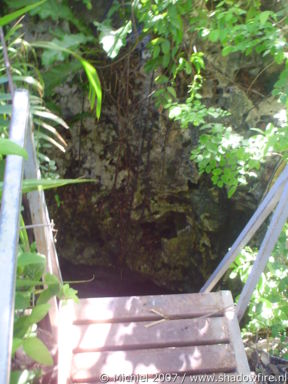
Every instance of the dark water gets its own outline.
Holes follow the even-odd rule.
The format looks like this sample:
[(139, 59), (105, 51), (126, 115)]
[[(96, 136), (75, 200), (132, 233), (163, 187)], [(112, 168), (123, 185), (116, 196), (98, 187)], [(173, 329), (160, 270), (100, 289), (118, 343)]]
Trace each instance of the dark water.
[(150, 280), (144, 278), (139, 274), (132, 272), (127, 269), (123, 269), (119, 270), (110, 268), (91, 266), (79, 265), (75, 265), (66, 261), (60, 261), (60, 265), (64, 282), (65, 281), (85, 280), (85, 282), (75, 283), (70, 282), (70, 286), (78, 291), (79, 298), (98, 297), (110, 297), (144, 295), (163, 294), (176, 293), (166, 288), (160, 287)]

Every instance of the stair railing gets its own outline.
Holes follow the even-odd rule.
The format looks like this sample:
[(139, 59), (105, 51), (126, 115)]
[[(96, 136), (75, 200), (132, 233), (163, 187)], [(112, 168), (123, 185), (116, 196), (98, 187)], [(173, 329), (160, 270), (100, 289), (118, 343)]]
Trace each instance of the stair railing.
[[(0, 215), (0, 282), (1, 286), (0, 293), (0, 383), (9, 384), (10, 378), (14, 312), (17, 258), (19, 234), (19, 222), (22, 192), (23, 169), (25, 178), (40, 179), (40, 174), (36, 159), (36, 154), (32, 136), (32, 123), (29, 106), (29, 95), (27, 90), (16, 90), (13, 97), (12, 112), (9, 134), (9, 139), (26, 149), (28, 154), (28, 160), (24, 160), (22, 156), (8, 155), (6, 159)], [(39, 187), (38, 190), (27, 194), (36, 244), (38, 251), (46, 256), (47, 266), (47, 272), (55, 274), (62, 282), (50, 221), (43, 191)], [(57, 337), (58, 304), (55, 298), (50, 301), (50, 309), (49, 316), (53, 337)]]
[[(16, 276), (17, 254), (19, 235), (19, 218), (22, 196), (23, 169), (26, 178), (40, 179), (40, 174), (36, 159), (36, 154), (32, 134), (32, 122), (30, 116), (28, 90), (16, 90), (13, 98), (12, 115), (10, 127), (9, 138), (28, 151), (28, 161), (17, 155), (8, 155), (6, 161), (0, 215), (0, 281), (1, 285), (0, 300), (0, 383), (9, 384), (11, 364), (11, 354), (13, 331), (14, 307)], [(237, 308), (238, 319), (241, 319), (246, 309), (256, 285), (288, 217), (288, 165), (281, 174), (246, 226), (214, 272), (202, 288), (201, 292), (211, 291), (235, 259), (241, 250), (245, 246), (272, 211), (276, 208), (252, 269), (251, 273), (241, 293)], [(55, 247), (51, 225), (45, 200), (44, 191), (40, 189), (27, 194), (37, 250), (46, 256), (47, 264), (47, 272), (55, 274), (62, 283), (62, 279)], [(56, 297), (50, 301), (51, 307), (49, 314), (52, 331), (55, 338), (57, 337), (58, 307)]]
[(271, 213), (274, 210), (271, 220), (261, 245), (249, 276), (241, 292), (237, 306), (236, 312), (239, 320), (241, 320), (250, 301), (252, 295), (271, 254), (274, 248), (288, 217), (288, 166), (287, 164), (271, 189), (263, 200), (234, 243), (213, 273), (201, 289), (200, 292), (210, 292), (215, 286), (244, 247), (249, 241)]

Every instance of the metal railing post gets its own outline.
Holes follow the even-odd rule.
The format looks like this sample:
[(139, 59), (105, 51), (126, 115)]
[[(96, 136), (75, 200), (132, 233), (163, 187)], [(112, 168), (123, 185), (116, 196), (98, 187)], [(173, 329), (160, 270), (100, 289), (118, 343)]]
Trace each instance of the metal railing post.
[[(13, 333), (14, 307), (17, 254), (19, 234), (19, 217), (22, 193), (23, 164), (24, 160), (21, 156), (9, 155), (6, 160), (0, 216), (0, 281), (1, 285), (0, 296), (0, 303), (1, 307), (0, 316), (0, 382), (4, 384), (9, 384), (10, 379), (11, 357), (11, 353)], [(13, 101), (12, 116), (11, 121), (9, 139), (23, 147), (25, 146), (25, 136), (29, 113), (29, 96), (27, 91), (23, 90), (15, 91)]]
[(245, 312), (250, 300), (253, 293), (264, 269), (275, 246), (286, 221), (288, 217), (288, 183), (287, 181), (283, 191), (278, 205), (274, 212), (269, 226), (260, 248), (253, 266), (245, 285), (241, 293), (237, 306), (236, 312), (239, 320), (241, 320)]
[(286, 166), (274, 185), (259, 206), (249, 221), (232, 246), (226, 254), (213, 273), (209, 278), (199, 292), (210, 292), (215, 286), (225, 273), (241, 251), (251, 239), (278, 203), (283, 190), (286, 183), (288, 183), (288, 166)]

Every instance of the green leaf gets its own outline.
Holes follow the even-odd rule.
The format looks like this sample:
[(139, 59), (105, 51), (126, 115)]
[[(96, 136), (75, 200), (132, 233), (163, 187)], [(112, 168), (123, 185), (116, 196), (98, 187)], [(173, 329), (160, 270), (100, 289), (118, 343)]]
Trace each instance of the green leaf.
[(41, 75), (45, 84), (45, 95), (48, 96), (52, 94), (53, 93), (53, 89), (66, 79), (67, 77), (72, 75), (78, 71), (81, 67), (81, 63), (77, 60), (72, 60), (71, 62), (67, 62), (56, 65), (51, 68)]
[(170, 60), (170, 56), (169, 52), (163, 56), (162, 60), (162, 64), (163, 68), (167, 68), (169, 64)]
[(41, 281), (28, 279), (17, 279), (16, 282), (16, 289), (22, 288), (26, 288), (35, 287), (43, 285), (43, 283)]
[(60, 285), (59, 283), (56, 285), (52, 285), (50, 286), (46, 289), (41, 292), (37, 301), (37, 306), (38, 304), (41, 305), (47, 303), (51, 298), (58, 295), (60, 291)]
[[(43, 140), (50, 142), (52, 145), (56, 147), (64, 153), (65, 153), (66, 142), (64, 146), (57, 141), (53, 138), (45, 133), (40, 131), (38, 131), (37, 134), (38, 140), (42, 139)], [(41, 124), (38, 124), (42, 127), (46, 124), (42, 122)]]
[(18, 338), (13, 338), (12, 351), (12, 357), (13, 357), (18, 348), (22, 345), (22, 339)]
[(12, 141), (8, 139), (3, 138), (1, 139), (0, 137), (0, 154), (3, 155), (17, 155), (22, 157), (26, 159), (28, 158), (28, 155), (25, 149), (20, 146)]
[(229, 276), (230, 279), (235, 279), (237, 276), (237, 272), (236, 271), (232, 271)]
[(209, 34), (209, 37), (210, 41), (215, 42), (217, 42), (219, 38), (220, 32), (218, 29), (214, 29), (216, 30), (212, 30)]
[(23, 15), (31, 10), (36, 7), (37, 7), (46, 2), (46, 0), (42, 0), (34, 4), (29, 5), (16, 11), (4, 16), (0, 18), (0, 27), (2, 27), (7, 24)]
[(26, 253), (21, 253), (18, 258), (17, 261), (17, 266), (20, 267), (24, 267), (28, 265), (39, 264), (43, 265), (45, 268), (46, 263), (46, 259), (45, 256), (37, 253), (28, 252)]
[(271, 11), (263, 11), (265, 12), (261, 12), (259, 15), (259, 17), (261, 25), (264, 25), (267, 21), (271, 13)]
[(29, 337), (31, 338), (24, 339), (23, 342), (23, 348), (26, 354), (31, 358), (37, 362), (44, 365), (52, 366), (53, 364), (53, 360), (50, 353), (47, 348), (41, 340), (35, 337)]
[(132, 23), (130, 19), (125, 25), (114, 31), (109, 25), (102, 24), (98, 22), (94, 22), (94, 24), (97, 28), (97, 29), (101, 31), (99, 36), (99, 40), (108, 56), (113, 59), (117, 56), (120, 50), (126, 43), (126, 38), (128, 34), (132, 32)]
[(95, 96), (97, 96), (96, 115), (98, 119), (100, 118), (102, 99), (102, 91), (99, 77), (98, 76), (96, 69), (87, 61), (83, 59), (81, 59), (82, 66), (83, 66), (89, 81), (90, 89), (89, 93), (89, 97), (91, 109), (94, 107), (95, 101)]
[(55, 276), (51, 274), (46, 274), (44, 278), (45, 284), (48, 285), (48, 288), (42, 291), (37, 301), (37, 305), (47, 303), (53, 296), (57, 296), (59, 294), (60, 290), (60, 284), (56, 276)]
[(177, 97), (176, 92), (174, 88), (170, 86), (169, 87), (168, 85), (167, 90), (175, 99)]
[(13, 333), (14, 337), (19, 338), (23, 338), (30, 327), (31, 325), (29, 321), (29, 316), (21, 316), (15, 321), (14, 322), (14, 328)]
[[(38, 189), (44, 190), (61, 187), (71, 184), (87, 183), (91, 182), (95, 182), (97, 180), (83, 179), (39, 179), (41, 180), (35, 179), (26, 179), (28, 180), (23, 180), (22, 192), (25, 193), (33, 191)], [(3, 184), (4, 183), (0, 183), (0, 190), (2, 190)]]
[[(30, 245), (27, 231), (25, 227), (25, 224), (22, 213), (21, 215), (20, 213), (20, 224), (21, 230), (20, 228), (19, 235), (20, 243), (23, 248), (24, 251), (30, 251)], [(0, 173), (1, 175), (1, 171), (0, 169)], [(1, 177), (0, 180), (2, 180)], [(1, 163), (0, 166), (1, 168)]]
[[(25, 83), (29, 85), (33, 86), (39, 91), (37, 92), (43, 93), (43, 88), (42, 84), (31, 76), (22, 76), (18, 75), (20, 76), (13, 76), (12, 78), (18, 87), (19, 86), (18, 81), (21, 85), (21, 83)], [(8, 105), (9, 106), (1, 106), (0, 111), (3, 111), (3, 114), (5, 110), (6, 112), (7, 113), (11, 113), (12, 108)], [(4, 84), (8, 82), (8, 80), (7, 76), (1, 76), (0, 79), (0, 84)]]
[(59, 285), (59, 281), (57, 277), (55, 275), (48, 273), (46, 273), (44, 277), (44, 281), (48, 286), (53, 285)]
[(20, 254), (18, 258), (18, 262), (17, 266), (19, 271), (23, 270), (23, 275), (27, 278), (31, 279), (32, 280), (39, 281), (43, 274), (45, 270), (46, 262), (45, 256), (35, 253), (29, 252), (25, 253), (25, 252)]
[(88, 61), (84, 60), (81, 56), (74, 52), (68, 49), (61, 47), (56, 45), (51, 42), (41, 41), (37, 42), (31, 44), (31, 46), (39, 47), (41, 48), (54, 50), (68, 53), (74, 57), (79, 60), (83, 67), (87, 76), (89, 83), (89, 97), (91, 108), (94, 108), (96, 97), (97, 97), (96, 115), (98, 119), (100, 118), (102, 99), (102, 91), (100, 81), (98, 74), (96, 70)]
[(51, 112), (46, 109), (44, 110), (38, 110), (40, 109), (36, 107), (32, 107), (31, 110), (32, 114), (36, 116), (42, 117), (42, 118), (51, 120), (67, 129), (69, 129), (68, 125), (66, 123), (63, 119)]
[(26, 369), (25, 370), (17, 371), (11, 371), (10, 380), (10, 384), (28, 384), (33, 383), (36, 377), (36, 372), (34, 371), (30, 371)]
[[(39, 179), (24, 179), (23, 182), (22, 189), (22, 193), (26, 193), (34, 191), (38, 189), (43, 190), (44, 190), (61, 187), (72, 184), (87, 183), (93, 183), (97, 180), (93, 179)], [(3, 188), (3, 182), (0, 182), (0, 192), (2, 192)]]
[(160, 47), (161, 46), (157, 45), (153, 48), (153, 59), (155, 59), (159, 56), (160, 52)]
[(222, 51), (223, 56), (226, 56), (234, 51), (234, 48), (230, 46), (226, 46)]
[(69, 284), (64, 284), (61, 288), (60, 298), (63, 300), (67, 300), (70, 299), (77, 303), (79, 302), (79, 299), (77, 295), (78, 291), (70, 287)]
[[(51, 43), (65, 49), (69, 49), (74, 50), (78, 48), (82, 44), (87, 42), (91, 40), (91, 37), (88, 37), (81, 33), (76, 34), (64, 34), (60, 39), (56, 39), (51, 40)], [(42, 55), (42, 62), (45, 67), (49, 67), (56, 61), (64, 61), (69, 54), (69, 52), (62, 50), (63, 51), (57, 50), (45, 50)], [(69, 67), (69, 62), (65, 65)]]
[(163, 40), (165, 41), (161, 44), (162, 50), (164, 54), (164, 55), (169, 54), (170, 50), (170, 44), (169, 40)]
[(29, 292), (16, 292), (15, 295), (15, 310), (24, 310), (28, 308), (29, 308), (30, 304), (31, 297), (31, 293)]
[(46, 303), (44, 304), (37, 304), (33, 309), (31, 313), (28, 317), (29, 319), (30, 325), (37, 323), (43, 319), (48, 313), (50, 308), (50, 304)]
[(12, 110), (12, 106), (10, 105), (0, 105), (0, 114), (6, 115), (7, 114), (11, 114)]
[(31, 314), (29, 315), (24, 315), (18, 318), (14, 323), (14, 337), (22, 338), (24, 337), (31, 326), (38, 323), (40, 321), (46, 316), (49, 311), (50, 307), (50, 306), (47, 302), (47, 304), (36, 305), (32, 310)]
[(0, 100), (10, 101), (12, 98), (10, 94), (0, 93)]
[(164, 84), (168, 82), (169, 80), (170, 79), (166, 76), (164, 75), (160, 75), (155, 78), (155, 83), (158, 84)]

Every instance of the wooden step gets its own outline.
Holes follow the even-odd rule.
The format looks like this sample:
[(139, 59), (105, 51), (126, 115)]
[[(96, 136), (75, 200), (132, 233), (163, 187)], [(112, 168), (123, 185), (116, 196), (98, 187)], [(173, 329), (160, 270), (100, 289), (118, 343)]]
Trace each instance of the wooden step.
[[(227, 320), (217, 317), (218, 318), (192, 319), (182, 319), (166, 321), (162, 324), (158, 326), (149, 325), (154, 323), (148, 322), (112, 323), (93, 324), (85, 325), (78, 324), (73, 326), (71, 338), (72, 337), (73, 352), (99, 351), (108, 350), (112, 351), (125, 349), (126, 350), (134, 349), (157, 348), (191, 345), (204, 345), (225, 343), (229, 343), (229, 332)], [(92, 345), (90, 340), (94, 340)]]
[(191, 318), (213, 313), (219, 315), (223, 314), (223, 299), (221, 293), (198, 293), (196, 294), (176, 294), (166, 295), (144, 296), (139, 296), (112, 298), (97, 298), (81, 299), (79, 305), (74, 305), (70, 312), (73, 322), (80, 323), (103, 322), (120, 322), (141, 321), (161, 319), (162, 316), (151, 310), (153, 310), (165, 315), (171, 319), (187, 318)]
[[(74, 383), (100, 383), (102, 374), (109, 381), (116, 382), (121, 381), (140, 382), (141, 374), (145, 382), (172, 382), (186, 384), (190, 374), (195, 382), (206, 382), (201, 375), (217, 375), (220, 382), (220, 375), (249, 375), (249, 368), (240, 335), (239, 326), (235, 316), (233, 301), (229, 291), (212, 293), (167, 295), (131, 297), (82, 299), (78, 305), (73, 302), (61, 303), (59, 334), (59, 384)], [(247, 377), (242, 381), (247, 383)]]

